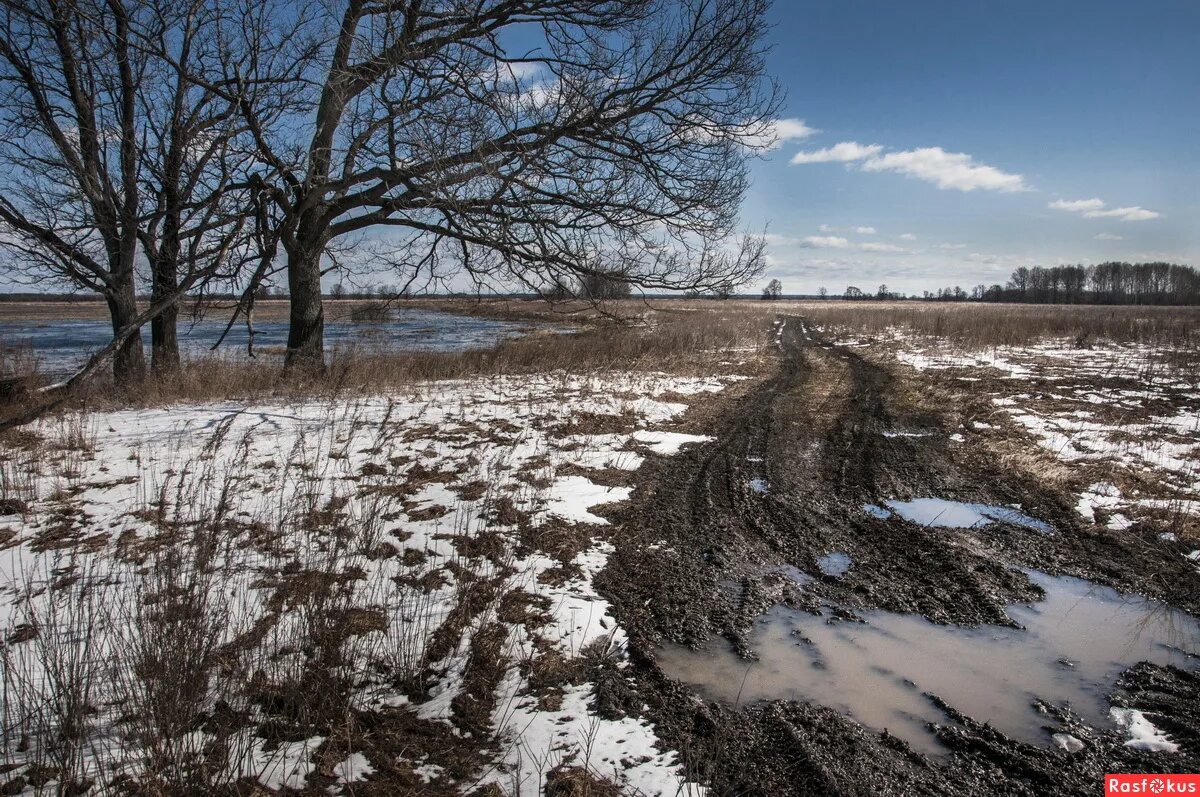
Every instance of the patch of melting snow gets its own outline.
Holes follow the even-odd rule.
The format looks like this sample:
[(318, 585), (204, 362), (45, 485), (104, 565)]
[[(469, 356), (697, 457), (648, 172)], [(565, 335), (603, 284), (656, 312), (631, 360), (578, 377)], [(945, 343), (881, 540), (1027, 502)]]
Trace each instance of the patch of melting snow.
[(821, 556), (817, 561), (818, 567), (824, 575), (834, 577), (842, 577), (852, 566), (853, 562), (850, 556), (843, 552), (834, 552)]
[(429, 783), (440, 778), (444, 771), (443, 767), (430, 763), (414, 767), (412, 770), (414, 774), (421, 778), (424, 783)]
[(241, 772), (250, 776), (268, 789), (277, 790), (284, 788), (297, 790), (303, 788), (310, 772), (315, 769), (315, 765), (311, 760), (311, 755), (324, 741), (324, 737), (319, 736), (292, 742), (281, 742), (272, 750), (265, 750), (265, 740), (257, 740), (243, 759)]
[[(1200, 666), (1200, 620), (1162, 604), (1068, 577), (1052, 577), (1031, 570), (1029, 577), (1046, 591), (1043, 602), (1011, 605), (1007, 613), (1021, 628), (991, 626), (969, 627), (937, 625), (919, 616), (878, 610), (861, 613), (864, 623), (836, 621), (828, 611), (823, 617), (777, 605), (760, 620), (749, 641), (758, 661), (744, 660), (718, 639), (701, 652), (668, 643), (657, 655), (667, 675), (697, 685), (707, 696), (732, 703), (782, 699), (808, 700), (841, 710), (863, 723), (906, 739), (915, 749), (937, 755), (945, 752), (927, 725), (948, 720), (925, 694), (936, 694), (952, 707), (1019, 740), (1048, 745), (1044, 716), (1033, 707), (1034, 699), (1069, 705), (1083, 720), (1097, 727), (1112, 727), (1107, 697), (1122, 671), (1141, 660), (1193, 670)], [(1129, 716), (1129, 726), (1142, 740), (1150, 738), (1143, 719)]]
[(348, 783), (362, 780), (376, 771), (364, 754), (356, 752), (343, 761), (335, 765), (332, 769), (333, 774), (337, 777), (339, 783)]
[(765, 494), (768, 492), (769, 486), (766, 480), (759, 478), (753, 478), (748, 483), (750, 489), (756, 493)]
[(923, 438), (932, 436), (935, 432), (928, 430), (907, 431), (905, 430), (886, 430), (881, 433), (886, 438)]
[(639, 430), (633, 433), (633, 439), (648, 446), (656, 453), (662, 455), (674, 455), (685, 445), (711, 441), (713, 437), (662, 431)]
[[(994, 522), (1001, 522), (1025, 527), (1046, 534), (1052, 533), (1051, 526), (1030, 516), (1013, 507), (947, 500), (939, 498), (927, 497), (907, 501), (891, 500), (884, 502), (893, 512), (906, 520), (924, 526), (946, 528), (975, 528), (987, 526)], [(881, 516), (866, 508), (877, 517)]]
[(1120, 505), (1122, 497), (1118, 488), (1109, 483), (1102, 482), (1091, 485), (1080, 497), (1075, 510), (1079, 515), (1092, 522), (1096, 522), (1095, 509), (1101, 509), (1110, 510)]
[[(554, 477), (559, 467), (631, 468), (642, 459), (627, 446), (639, 426), (643, 440), (668, 453), (696, 438), (645, 430), (675, 418), (687, 405), (657, 398), (719, 391), (729, 379), (614, 374), (601, 380), (557, 375), (445, 381), (414, 386), (410, 392), (364, 397), (346, 406), (317, 401), (244, 405), (224, 403), (89, 414), (96, 442), (87, 468), (108, 478), (74, 492), (71, 503), (96, 526), (152, 535), (157, 531), (129, 509), (142, 506), (169, 475), (209, 460), (231, 470), (231, 513), (244, 521), (275, 518), (293, 491), (261, 489), (279, 483), (281, 463), (300, 469), (315, 463), (310, 487), (324, 500), (352, 481), (369, 488), (385, 480), (404, 479), (418, 464), (433, 476), (412, 490), (395, 526), (404, 546), (428, 557), (424, 572), (443, 574), (445, 582), (411, 606), (403, 593), (388, 593), (389, 639), (408, 632), (421, 647), (457, 603), (456, 579), (436, 561), (453, 556), (480, 578), (494, 577), (490, 559), (463, 558), (451, 536), (462, 524), (474, 529), (482, 502), (462, 495), (462, 488), (480, 482), (541, 524), (551, 515), (569, 522), (607, 523), (589, 510), (596, 505), (626, 499), (631, 488), (602, 486), (581, 475)], [(620, 750), (661, 750), (642, 759), (627, 781), (647, 793), (677, 793), (682, 780), (677, 755), (662, 748), (649, 721), (632, 716), (616, 724), (588, 712), (592, 685), (579, 685), (579, 696), (560, 712), (530, 711), (514, 718), (506, 708), (528, 697), (526, 677), (515, 666), (498, 690), (493, 724), (500, 736), (520, 742), (536, 738), (552, 745), (500, 755), (494, 762), (496, 782), (511, 786), (514, 772), (530, 778), (516, 793), (536, 794), (547, 770), (563, 760), (578, 758), (595, 726), (609, 744), (605, 765), (617, 766)], [(625, 636), (591, 582), (613, 549), (597, 539), (572, 561), (573, 578), (541, 578), (562, 562), (536, 551), (512, 563), (515, 581), (549, 600), (550, 614), (538, 634), (569, 656), (604, 638), (619, 659)], [(273, 745), (247, 731), (231, 767), (272, 789), (303, 789), (317, 764), (311, 758), (322, 737)], [(29, 517), (21, 519), (18, 542), (0, 553), (0, 631), (19, 622), (25, 585), (52, 566), (46, 555), (30, 550), (29, 543), (42, 531), (54, 503), (39, 499)], [(458, 647), (432, 666), (439, 673), (428, 700), (416, 705), (387, 686), (371, 682), (353, 697), (368, 706), (409, 706), (420, 718), (450, 720), (452, 699), (461, 692), (473, 629), (467, 628)], [(252, 619), (262, 608), (253, 564), (231, 552), (221, 590), (237, 603), (231, 614)], [(553, 424), (578, 413), (630, 417), (626, 434), (562, 435)], [(374, 598), (365, 591), (410, 567), (395, 557), (360, 556), (351, 560), (366, 573), (359, 598)], [(89, 581), (118, 577), (114, 545), (78, 552)], [(303, 536), (281, 536), (281, 557), (300, 556), (318, 567), (324, 560), (310, 552)], [(367, 775), (370, 762), (350, 754), (335, 774), (347, 782)], [(298, 612), (281, 615), (279, 639), (291, 639)], [(533, 465), (549, 487), (530, 488), (520, 473)], [(491, 527), (508, 544), (507, 526), (497, 519)], [(513, 627), (508, 644), (520, 646), (521, 627)], [(33, 594), (43, 615), (48, 592)], [(94, 720), (107, 734), (111, 724), (106, 715)], [(534, 650), (523, 648), (515, 661), (531, 658)], [(428, 763), (430, 779), (441, 772)], [(39, 479), (53, 481), (52, 468)]]
[(1111, 718), (1120, 727), (1125, 730), (1129, 738), (1124, 744), (1129, 747), (1154, 752), (1177, 752), (1179, 748), (1177, 744), (1171, 741), (1167, 735), (1157, 728), (1148, 720), (1143, 712), (1137, 710), (1113, 707), (1110, 711)]
[(1051, 738), (1055, 746), (1071, 754), (1081, 751), (1085, 745), (1081, 740), (1071, 734), (1061, 733), (1054, 733)]
[(626, 500), (632, 491), (629, 487), (610, 487), (598, 485), (582, 476), (573, 476), (557, 477), (549, 489), (546, 511), (550, 514), (565, 520), (600, 525), (608, 525), (609, 521), (588, 511), (591, 507), (603, 504)]

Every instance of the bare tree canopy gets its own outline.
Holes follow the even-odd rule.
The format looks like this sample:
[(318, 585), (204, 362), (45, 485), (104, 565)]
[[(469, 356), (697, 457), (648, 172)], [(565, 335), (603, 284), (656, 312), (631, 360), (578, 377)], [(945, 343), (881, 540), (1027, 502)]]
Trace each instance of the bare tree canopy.
[(178, 299), (189, 290), (232, 276), (255, 256), (249, 235), (257, 153), (240, 111), (242, 103), (253, 100), (268, 114), (272, 104), (238, 77), (253, 62), (258, 70), (270, 41), (252, 36), (253, 5), (227, 7), (207, 0), (1, 0), (0, 13), (0, 225), (3, 245), (17, 270), (36, 282), (49, 278), (101, 294), (108, 303), (114, 333), (125, 341), (112, 359), (116, 381), (134, 384), (144, 372), (141, 332), (127, 328), (137, 314), (138, 265), (149, 265), (152, 304), (161, 310), (151, 318), (155, 370), (173, 371), (179, 358), (175, 328)]
[(779, 100), (774, 86), (764, 79), (765, 0), (591, 0), (450, 2), (342, 0), (285, 16), (297, 21), (296, 48), (316, 42), (318, 56), (304, 55), (304, 78), (289, 85), (294, 114), (264, 114), (251, 102), (242, 109), (276, 181), (272, 195), (281, 216), (280, 241), (287, 256), (292, 305), (288, 363), (319, 367), (323, 360), (321, 278), (334, 240), (378, 227), (392, 228), (385, 260), (407, 277), (437, 280), (451, 269), (464, 271), (479, 284), (522, 286), (538, 291), (594, 274), (621, 273), (628, 284), (645, 288), (714, 290), (757, 274), (764, 250), (760, 238), (735, 238), (739, 206), (747, 184), (746, 161), (754, 148), (768, 145)]
[[(25, 264), (102, 294), (108, 303), (115, 335), (135, 316), (135, 263), (139, 217), (138, 157), (135, 110), (138, 84), (146, 63), (134, 47), (126, 9), (120, 5), (91, 4), (85, 9), (48, 0), (27, 3), (6, 1), (0, 7), (0, 107), (0, 157), (3, 161), (3, 186), (0, 192), (0, 217), (6, 224), (5, 246)], [(144, 372), (141, 335), (129, 336), (114, 358), (114, 372), (119, 381), (135, 381)]]

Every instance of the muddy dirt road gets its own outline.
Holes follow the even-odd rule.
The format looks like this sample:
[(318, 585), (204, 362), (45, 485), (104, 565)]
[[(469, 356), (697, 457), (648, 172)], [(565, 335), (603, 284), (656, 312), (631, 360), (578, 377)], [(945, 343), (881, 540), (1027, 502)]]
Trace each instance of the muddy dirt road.
[[(778, 368), (771, 377), (727, 402), (702, 428), (715, 439), (670, 459), (647, 462), (631, 505), (616, 515), (622, 540), (599, 582), (631, 637), (632, 681), (613, 678), (600, 697), (600, 709), (619, 714), (627, 700), (647, 702), (666, 742), (683, 751), (693, 773), (727, 794), (866, 793), (1096, 794), (1104, 771), (1197, 771), (1200, 767), (1200, 681), (1193, 669), (1135, 666), (1114, 689), (1114, 704), (1163, 712), (1179, 751), (1166, 756), (1125, 746), (1126, 737), (1110, 727), (1092, 728), (1060, 706), (1044, 705), (1047, 745), (1015, 741), (925, 694), (945, 719), (932, 729), (944, 754), (926, 757), (901, 740), (865, 727), (813, 702), (763, 701), (741, 708), (704, 696), (664, 674), (658, 660), (662, 645), (729, 646), (749, 661), (754, 659), (753, 629), (767, 610), (780, 605), (854, 622), (860, 613), (877, 610), (916, 614), (940, 624), (1013, 626), (1005, 607), (1044, 596), (1027, 570), (1074, 577), (1155, 598), (1193, 613), (1200, 609), (1200, 592), (1194, 572), (1173, 552), (1143, 539), (1082, 525), (1067, 497), (1006, 470), (982, 452), (954, 442), (941, 414), (916, 383), (901, 379), (851, 350), (822, 341), (798, 316), (775, 320)], [(1015, 506), (1050, 529), (1001, 514), (974, 528), (947, 528), (935, 523), (899, 522), (881, 504), (931, 496), (996, 507)], [(1050, 730), (1074, 735), (1084, 747), (1071, 753), (1049, 746)]]

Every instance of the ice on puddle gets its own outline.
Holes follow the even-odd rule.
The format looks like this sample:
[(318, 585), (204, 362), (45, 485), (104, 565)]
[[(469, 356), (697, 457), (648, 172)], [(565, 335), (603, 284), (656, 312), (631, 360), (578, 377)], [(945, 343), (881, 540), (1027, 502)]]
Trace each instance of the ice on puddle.
[(853, 564), (852, 558), (847, 554), (843, 552), (833, 552), (819, 557), (817, 561), (818, 567), (824, 575), (839, 578), (849, 571)]

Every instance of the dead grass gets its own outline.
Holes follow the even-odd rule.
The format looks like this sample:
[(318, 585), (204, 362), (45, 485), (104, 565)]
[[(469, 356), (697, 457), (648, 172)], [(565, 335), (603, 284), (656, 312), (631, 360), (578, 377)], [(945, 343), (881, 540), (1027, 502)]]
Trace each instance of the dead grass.
[(898, 329), (912, 335), (947, 341), (970, 347), (1005, 345), (1024, 345), (1048, 339), (1069, 339), (1082, 348), (1104, 341), (1150, 343), (1195, 350), (1200, 344), (1200, 308), (1188, 307), (990, 304), (968, 303), (823, 301), (768, 303), (805, 316), (815, 324), (862, 335), (882, 335)]

